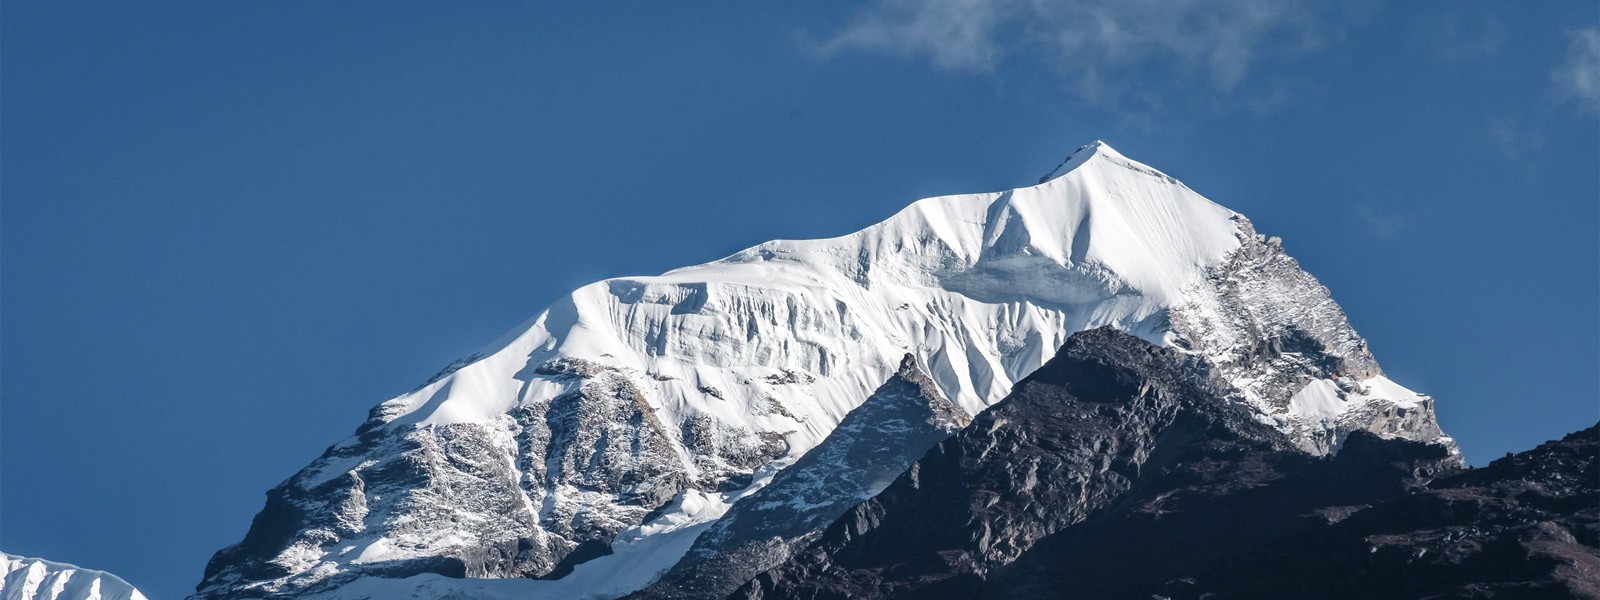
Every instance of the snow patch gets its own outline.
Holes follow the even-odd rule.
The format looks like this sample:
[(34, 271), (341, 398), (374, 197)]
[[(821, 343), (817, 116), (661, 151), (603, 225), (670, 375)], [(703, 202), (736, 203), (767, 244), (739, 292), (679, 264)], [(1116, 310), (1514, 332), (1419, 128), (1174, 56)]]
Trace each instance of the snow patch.
[(1347, 404), (1334, 380), (1314, 380), (1305, 385), (1302, 389), (1291, 397), (1289, 404), (1290, 411), (1297, 415), (1331, 421), (1347, 409)]

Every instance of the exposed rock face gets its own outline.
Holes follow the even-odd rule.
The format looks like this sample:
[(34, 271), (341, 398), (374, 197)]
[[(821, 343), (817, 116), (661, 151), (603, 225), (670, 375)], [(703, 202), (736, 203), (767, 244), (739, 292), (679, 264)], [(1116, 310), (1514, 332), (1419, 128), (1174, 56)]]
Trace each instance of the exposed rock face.
[(1477, 470), (1466, 470), (1449, 446), (1352, 432), (1333, 456), (1313, 456), (1280, 429), (1262, 425), (1249, 408), (1181, 377), (1182, 357), (1110, 330), (1076, 334), (1058, 357), (1022, 383), (1012, 395), (930, 452), (880, 495), (852, 509), (827, 529), (818, 542), (740, 588), (738, 598), (1253, 598), (1598, 597), (1600, 517), (1600, 441), (1594, 428)]
[(823, 443), (777, 474), (766, 487), (737, 503), (720, 519), (701, 534), (685, 557), (656, 583), (630, 598), (694, 599), (723, 597), (753, 576), (786, 560), (794, 549), (810, 543), (822, 529), (855, 504), (876, 494), (929, 448), (969, 423), (966, 413), (945, 398), (911, 355), (904, 357), (897, 373), (866, 401), (844, 418)]
[[(396, 578), (432, 572), (452, 577), (559, 576), (574, 564), (606, 552), (617, 533), (638, 523), (691, 484), (691, 476), (669, 435), (627, 376), (615, 370), (568, 360), (543, 364), (544, 374), (569, 388), (546, 401), (523, 405), (490, 425), (455, 423), (415, 428), (364, 426), (359, 437), (329, 449), (316, 469), (308, 469), (273, 490), (244, 541), (217, 554), (208, 566), (200, 597), (253, 596), (313, 592), (334, 587), (365, 574)], [(733, 458), (748, 468), (782, 451), (781, 443), (763, 449), (724, 443), (706, 455)], [(349, 564), (342, 569), (316, 568), (319, 548), (336, 543), (346, 544)], [(709, 446), (722, 434), (712, 425), (691, 433)], [(370, 524), (383, 524), (382, 537), (367, 533)]]
[[(1330, 452), (1352, 431), (1374, 431), (1384, 436), (1424, 441), (1448, 439), (1436, 423), (1431, 398), (1393, 387), (1361, 338), (1326, 289), (1282, 250), (1279, 240), (1257, 234), (1248, 220), (1238, 217), (1241, 245), (1225, 261), (1207, 270), (1205, 278), (1169, 313), (1175, 346), (1190, 353), (1193, 376), (1207, 381), (1229, 398), (1249, 403), (1308, 451), (1321, 455)], [(1301, 392), (1318, 397), (1322, 406), (1309, 410), (1311, 402), (1294, 402)]]

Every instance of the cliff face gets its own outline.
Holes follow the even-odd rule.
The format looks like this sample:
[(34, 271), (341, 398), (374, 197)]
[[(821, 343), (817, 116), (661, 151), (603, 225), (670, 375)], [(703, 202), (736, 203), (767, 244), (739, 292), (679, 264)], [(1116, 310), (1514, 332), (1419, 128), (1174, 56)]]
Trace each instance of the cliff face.
[[(743, 598), (1006, 597), (1168, 597), (1228, 588), (1216, 566), (1250, 561), (1238, 557), (1282, 542), (1305, 527), (1338, 523), (1367, 505), (1411, 497), (1437, 476), (1462, 469), (1450, 446), (1353, 432), (1331, 458), (1310, 454), (1284, 430), (1264, 424), (1258, 413), (1185, 375), (1185, 356), (1107, 328), (1073, 335), (1057, 357), (1019, 384), (1012, 394), (927, 454), (875, 498), (854, 507), (788, 562), (753, 579), (734, 595)], [(1297, 594), (1330, 597), (1313, 577)], [(1239, 571), (1244, 581), (1259, 581), (1259, 571)], [(1322, 578), (1344, 578), (1350, 573), (1332, 572)]]

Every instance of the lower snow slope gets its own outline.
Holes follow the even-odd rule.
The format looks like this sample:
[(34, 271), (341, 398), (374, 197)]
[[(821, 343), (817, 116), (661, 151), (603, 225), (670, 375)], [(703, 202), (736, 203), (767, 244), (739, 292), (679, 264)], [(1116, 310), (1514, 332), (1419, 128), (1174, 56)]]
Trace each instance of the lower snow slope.
[[(818, 443), (911, 354), (944, 396), (972, 415), (998, 400), (1078, 331), (1107, 324), (1190, 355), (1192, 371), (1316, 454), (1330, 451), (1353, 429), (1419, 439), (1441, 438), (1429, 400), (1388, 381), (1324, 288), (1242, 217), (1196, 194), (1188, 187), (1097, 142), (1078, 151), (1041, 184), (998, 193), (940, 197), (918, 201), (882, 223), (832, 240), (772, 241), (717, 261), (653, 276), (610, 279), (582, 287), (489, 347), (452, 365), (420, 388), (379, 405), (355, 434), (272, 491), (245, 540), (215, 556), (198, 591), (201, 597), (329, 592), (364, 575), (449, 582), (451, 577), (544, 579), (505, 583), (563, 590), (560, 596), (617, 596), (672, 565), (706, 524)], [(603, 589), (572, 583), (600, 567), (611, 573), (644, 573), (636, 585), (605, 578)]]

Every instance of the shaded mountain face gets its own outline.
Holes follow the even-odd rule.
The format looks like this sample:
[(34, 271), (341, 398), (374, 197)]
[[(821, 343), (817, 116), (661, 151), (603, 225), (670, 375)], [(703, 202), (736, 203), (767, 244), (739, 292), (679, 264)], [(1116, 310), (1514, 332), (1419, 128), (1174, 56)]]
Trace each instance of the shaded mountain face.
[(966, 413), (942, 396), (931, 379), (917, 367), (914, 356), (906, 355), (894, 376), (840, 422), (826, 440), (773, 478), (772, 482), (739, 502), (700, 535), (684, 558), (650, 587), (629, 597), (641, 600), (660, 598), (696, 599), (725, 596), (751, 577), (786, 560), (795, 548), (803, 547), (850, 507), (878, 493), (929, 448), (969, 423)]
[(1560, 598), (1600, 599), (1600, 424), (1479, 468), (1437, 479), (1424, 488), (1387, 498), (1345, 514), (1348, 509), (1308, 518), (1266, 544), (1208, 563), (1171, 588), (1171, 598), (1239, 597), (1364, 598)]
[(1302, 452), (1284, 431), (1263, 425), (1250, 411), (1183, 377), (1183, 356), (1104, 328), (1076, 334), (1059, 355), (965, 429), (933, 449), (878, 496), (853, 508), (790, 561), (747, 582), (735, 598), (1241, 598), (1590, 597), (1597, 579), (1596, 518), (1600, 496), (1594, 428), (1479, 470), (1465, 470), (1448, 446), (1353, 432), (1331, 457)]
[(364, 578), (419, 579), (409, 593), (444, 594), (498, 586), (470, 580), (498, 579), (522, 585), (513, 595), (620, 597), (643, 588), (686, 555), (696, 537), (823, 441), (912, 355), (937, 393), (970, 416), (992, 405), (1052, 356), (1073, 332), (1109, 325), (1182, 355), (1182, 378), (1222, 396), (1303, 454), (1326, 455), (1357, 433), (1450, 444), (1434, 420), (1432, 400), (1389, 381), (1324, 287), (1243, 217), (1206, 199), (1173, 178), (1097, 142), (1081, 148), (1040, 184), (999, 192), (923, 199), (876, 225), (835, 239), (771, 241), (716, 261), (654, 276), (608, 279), (575, 290), (497, 342), (452, 364), (418, 388), (376, 406), (353, 434), (273, 490), (243, 541), (214, 555), (196, 592), (202, 598), (328, 595)]

